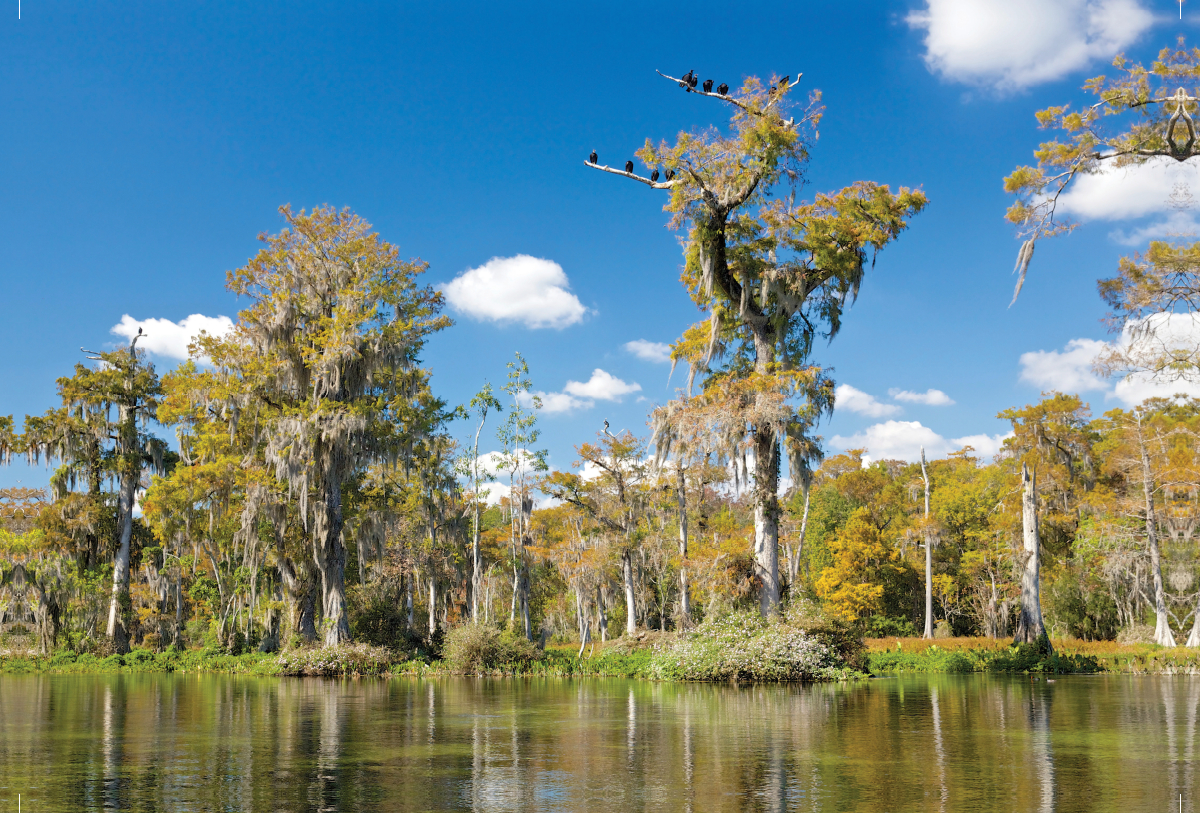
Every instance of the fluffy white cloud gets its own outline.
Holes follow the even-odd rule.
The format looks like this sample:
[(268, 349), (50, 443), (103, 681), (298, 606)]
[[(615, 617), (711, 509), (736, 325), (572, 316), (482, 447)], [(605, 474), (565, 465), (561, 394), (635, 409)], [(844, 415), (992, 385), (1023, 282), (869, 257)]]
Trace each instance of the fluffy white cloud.
[[(479, 468), (482, 481), (480, 490), (486, 495), (486, 502), (490, 505), (497, 504), (510, 493), (510, 467), (503, 453), (498, 450), (480, 455)], [(538, 474), (533, 467), (534, 456), (526, 449), (521, 449), (514, 455), (518, 468), (518, 476), (523, 472), (528, 481)], [(544, 497), (536, 501), (539, 507), (550, 507), (558, 502)], [(471, 488), (469, 474), (464, 480), (467, 490)], [(488, 476), (494, 479), (487, 481)]]
[(1090, 339), (1074, 339), (1068, 342), (1064, 350), (1026, 352), (1020, 356), (1021, 371), (1020, 380), (1038, 387), (1043, 390), (1054, 390), (1071, 393), (1108, 389), (1109, 384), (1092, 370), (1093, 363), (1098, 355), (1109, 346), (1106, 342)]
[(1098, 59), (1107, 59), (1137, 40), (1153, 23), (1153, 14), (1138, 0), (926, 0), (925, 9), (913, 12), (906, 18), (911, 27), (925, 30), (925, 59), (930, 70), (954, 81), (1009, 91), (1064, 77)]
[(475, 319), (500, 322), (519, 322), (530, 328), (563, 328), (582, 320), (588, 311), (575, 295), (570, 292), (568, 278), (560, 265), (552, 261), (523, 255), (507, 258), (493, 258), (480, 267), (466, 271), (450, 282), (438, 286), (454, 309)]
[(620, 401), (623, 396), (641, 390), (640, 384), (634, 383), (628, 383), (597, 367), (587, 382), (568, 381), (562, 390), (568, 394), (582, 398), (613, 401)]
[(650, 362), (665, 363), (670, 361), (670, 348), (668, 344), (639, 339), (624, 343), (624, 349), (641, 359)]
[(624, 396), (641, 390), (640, 384), (624, 381), (599, 368), (595, 368), (589, 381), (583, 382), (568, 380), (560, 392), (536, 392), (521, 397), (521, 403), (526, 406), (531, 405), (535, 394), (541, 401), (543, 411), (550, 413), (568, 412), (594, 406), (596, 400), (619, 402)]
[(920, 459), (920, 451), (923, 446), (928, 458), (938, 458), (969, 445), (975, 449), (975, 456), (984, 461), (990, 460), (999, 450), (1007, 435), (993, 435), (980, 434), (948, 439), (917, 421), (898, 421), (891, 420), (868, 427), (862, 431), (849, 436), (836, 435), (830, 440), (831, 447), (841, 450), (864, 447), (870, 460), (897, 459), (913, 462)]
[(1089, 339), (1072, 339), (1062, 351), (1029, 351), (1020, 357), (1021, 380), (1045, 390), (1056, 390), (1069, 393), (1100, 391), (1105, 393), (1105, 400), (1118, 400), (1128, 407), (1136, 405), (1151, 397), (1168, 397), (1178, 394), (1200, 396), (1200, 381), (1181, 379), (1138, 373), (1119, 378), (1115, 383), (1102, 377), (1092, 370), (1096, 357), (1117, 345), (1129, 356), (1154, 355), (1164, 347), (1195, 354), (1200, 352), (1200, 320), (1190, 314), (1159, 314), (1148, 318), (1154, 330), (1145, 334), (1135, 333), (1135, 326), (1127, 327), (1122, 336), (1113, 343)]
[(1193, 190), (1200, 189), (1200, 168), (1174, 161), (1168, 158), (1155, 158), (1142, 165), (1123, 167), (1111, 167), (1102, 172), (1078, 176), (1058, 201), (1058, 211), (1085, 220), (1119, 220), (1140, 217), (1155, 213), (1178, 212), (1194, 207), (1196, 203)]
[(957, 403), (941, 390), (929, 389), (922, 393), (891, 388), (888, 392), (890, 397), (895, 400), (933, 406), (948, 406)]
[(848, 384), (840, 384), (835, 391), (835, 403), (836, 409), (841, 409), (875, 418), (896, 415), (903, 411), (901, 406), (879, 402), (875, 397)]
[(229, 317), (223, 316), (211, 317), (200, 314), (193, 314), (178, 322), (157, 318), (137, 320), (125, 313), (119, 323), (111, 328), (110, 333), (132, 340), (140, 328), (145, 332), (137, 346), (157, 355), (181, 360), (188, 358), (188, 344), (202, 332), (217, 336), (222, 335), (232, 329), (233, 323)]

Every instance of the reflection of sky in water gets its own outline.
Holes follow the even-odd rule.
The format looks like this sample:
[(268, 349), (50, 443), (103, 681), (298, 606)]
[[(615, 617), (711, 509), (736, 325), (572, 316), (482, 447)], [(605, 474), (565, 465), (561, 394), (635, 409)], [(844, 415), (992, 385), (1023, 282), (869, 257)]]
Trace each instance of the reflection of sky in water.
[(0, 807), (22, 793), (28, 810), (240, 810), (516, 811), (1049, 810), (1121, 811), (1177, 809), (1179, 793), (1191, 811), (1200, 678), (1059, 677), (1056, 681), (979, 675), (899, 678), (852, 685), (737, 687), (598, 680), (370, 680), (348, 681), (246, 679), (221, 676), (125, 675), (0, 678)]

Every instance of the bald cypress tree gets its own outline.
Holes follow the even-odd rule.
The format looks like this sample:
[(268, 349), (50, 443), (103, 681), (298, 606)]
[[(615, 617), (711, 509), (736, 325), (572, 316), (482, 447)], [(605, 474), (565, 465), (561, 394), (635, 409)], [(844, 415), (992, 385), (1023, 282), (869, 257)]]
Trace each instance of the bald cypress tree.
[[(780, 507), (778, 497), (781, 457), (786, 452), (794, 481), (799, 481), (821, 452), (810, 436), (819, 417), (833, 409), (833, 382), (811, 358), (817, 338), (832, 339), (840, 329), (843, 312), (857, 297), (869, 256), (895, 239), (927, 201), (921, 192), (861, 181), (832, 194), (819, 194), (810, 202), (796, 202), (822, 111), (816, 91), (798, 108), (790, 102), (797, 85), (784, 77), (765, 84), (753, 76), (731, 93), (693, 91), (685, 81), (667, 76), (696, 100), (720, 104), (731, 113), (728, 127), (681, 133), (673, 143), (648, 141), (636, 154), (647, 168), (665, 168), (662, 181), (590, 162), (585, 165), (639, 182), (666, 193), (670, 227), (685, 233), (682, 284), (708, 318), (688, 329), (673, 346), (672, 359), (690, 365), (689, 389), (676, 403), (655, 413), (656, 453), (663, 458), (672, 443), (719, 453), (748, 473), (747, 456), (754, 461), (752, 488), (755, 518), (755, 557), (762, 612), (773, 612), (779, 600), (778, 551)], [(703, 378), (700, 393), (692, 394), (695, 377)]]
[[(296, 505), (320, 580), (325, 642), (332, 645), (350, 639), (346, 610), (343, 490), (371, 464), (401, 461), (417, 428), (410, 425), (412, 401), (424, 390), (424, 376), (418, 375), (419, 355), (428, 336), (450, 324), (441, 314), (442, 296), (416, 280), (427, 267), (423, 262), (401, 260), (398, 248), (380, 239), (367, 222), (348, 210), (321, 208), (296, 214), (287, 206), (280, 208), (288, 227), (278, 234), (260, 237), (266, 246), (243, 267), (228, 274), (227, 288), (251, 300), (231, 335), (223, 339), (205, 338), (200, 344), (227, 386), (226, 410), (253, 413), (267, 466)], [(263, 503), (264, 520), (273, 507)]]

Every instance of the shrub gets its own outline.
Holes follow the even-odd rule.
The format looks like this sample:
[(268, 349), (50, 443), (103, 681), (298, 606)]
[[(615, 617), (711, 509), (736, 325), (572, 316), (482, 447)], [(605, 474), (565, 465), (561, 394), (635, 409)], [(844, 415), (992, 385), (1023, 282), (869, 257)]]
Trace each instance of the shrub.
[(500, 631), (493, 627), (475, 623), (470, 623), (450, 630), (445, 636), (443, 658), (452, 670), (476, 674), (492, 670), (508, 668), (526, 668), (543, 655), (534, 644), (523, 637)]
[(914, 637), (918, 634), (914, 624), (908, 618), (895, 618), (883, 616), (873, 616), (867, 622), (865, 631), (868, 636), (873, 638), (894, 637)]
[(290, 650), (279, 655), (276, 662), (277, 674), (315, 676), (370, 675), (379, 675), (388, 671), (394, 659), (392, 654), (388, 649), (363, 643), (327, 647)]
[(707, 621), (692, 632), (679, 636), (675, 642), (655, 653), (652, 663), (652, 673), (659, 678), (704, 681), (742, 680), (751, 681), (788, 681), (829, 679), (844, 673), (849, 664), (836, 648), (841, 645), (850, 650), (861, 651), (861, 641), (856, 647), (848, 645), (853, 636), (828, 622), (799, 624), (799, 614), (767, 622), (755, 611), (735, 613), (720, 619)]

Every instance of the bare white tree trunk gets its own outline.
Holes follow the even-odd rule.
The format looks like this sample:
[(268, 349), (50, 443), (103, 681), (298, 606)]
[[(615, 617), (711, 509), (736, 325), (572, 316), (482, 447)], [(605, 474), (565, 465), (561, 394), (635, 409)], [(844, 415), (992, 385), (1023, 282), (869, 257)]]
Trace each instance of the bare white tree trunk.
[(428, 584), (429, 588), (429, 613), (428, 617), (429, 623), (429, 632), (431, 636), (436, 632), (437, 626), (436, 617), (437, 595), (437, 583), (435, 575), (431, 567)]
[(128, 471), (122, 475), (119, 508), (121, 526), (119, 547), (114, 559), (113, 584), (106, 633), (113, 643), (118, 652), (124, 653), (129, 650), (128, 632), (125, 628), (121, 605), (129, 600), (131, 544), (134, 498), (138, 477), (134, 472)]
[(632, 557), (630, 552), (627, 548), (622, 554), (622, 568), (626, 605), (626, 634), (633, 635), (636, 631), (636, 608)]
[(1142, 429), (1141, 415), (1136, 420), (1143, 484), (1146, 534), (1152, 569), (1156, 618), (1155, 633), (1155, 642), (1162, 646), (1173, 647), (1177, 645), (1170, 626), (1166, 604), (1157, 534), (1157, 521), (1153, 502), (1154, 482)]
[(688, 579), (688, 533), (686, 495), (686, 480), (682, 462), (677, 459), (677, 482), (679, 541), (679, 549), (681, 557), (680, 572), (680, 603), (681, 619), (685, 627), (691, 625), (690, 593)]
[(1023, 495), (1022, 500), (1023, 546), (1025, 558), (1021, 582), (1021, 604), (1017, 630), (1015, 638), (1016, 642), (1035, 643), (1045, 632), (1040, 603), (1039, 587), (1040, 551), (1036, 496), (1036, 473), (1030, 471), (1027, 465), (1022, 464)]
[(582, 588), (577, 584), (575, 590), (577, 608), (578, 622), (580, 633), (581, 645), (577, 657), (582, 657), (584, 650), (591, 639), (590, 630), (590, 624), (588, 616), (586, 603), (583, 597)]
[(806, 536), (807, 523), (809, 515), (811, 492), (811, 486), (805, 490), (804, 507), (796, 545), (794, 549), (789, 549), (788, 556), (788, 569), (789, 583), (794, 587), (797, 582), (801, 558), (803, 554)]
[(597, 598), (596, 602), (597, 606), (599, 627), (602, 642), (607, 641), (608, 622), (606, 608), (602, 586), (597, 585)]
[(930, 530), (928, 526), (930, 513), (930, 485), (927, 470), (926, 458), (923, 446), (921, 452), (921, 467), (924, 484), (924, 511), (925, 525), (923, 534), (924, 538), (925, 558), (925, 620), (923, 637), (927, 639), (933, 639), (932, 564), (932, 548)]
[(1193, 623), (1191, 631), (1185, 645), (1189, 647), (1200, 647), (1200, 596), (1198, 596), (1196, 606), (1194, 610)]

